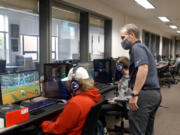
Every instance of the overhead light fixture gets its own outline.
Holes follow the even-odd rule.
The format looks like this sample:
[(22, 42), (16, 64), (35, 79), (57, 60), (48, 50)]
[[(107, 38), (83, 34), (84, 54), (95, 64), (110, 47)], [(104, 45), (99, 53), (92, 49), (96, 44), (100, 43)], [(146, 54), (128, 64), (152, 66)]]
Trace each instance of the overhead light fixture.
[(178, 31), (176, 32), (180, 34), (180, 31)]
[(157, 17), (163, 22), (170, 22), (170, 21), (167, 17), (163, 16), (161, 17)]
[(173, 29), (177, 29), (177, 26), (173, 25), (169, 25), (169, 27)]
[(147, 0), (133, 0), (136, 2), (140, 5), (146, 9), (154, 9), (155, 7)]

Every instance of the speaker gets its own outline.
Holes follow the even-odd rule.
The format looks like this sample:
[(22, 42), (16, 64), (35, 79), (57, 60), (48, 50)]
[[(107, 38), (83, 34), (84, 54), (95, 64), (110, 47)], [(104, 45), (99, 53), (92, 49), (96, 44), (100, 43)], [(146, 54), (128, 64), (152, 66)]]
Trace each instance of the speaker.
[(19, 25), (17, 24), (10, 24), (10, 37), (13, 38), (19, 38)]
[(11, 39), (11, 50), (14, 52), (18, 52), (18, 39)]

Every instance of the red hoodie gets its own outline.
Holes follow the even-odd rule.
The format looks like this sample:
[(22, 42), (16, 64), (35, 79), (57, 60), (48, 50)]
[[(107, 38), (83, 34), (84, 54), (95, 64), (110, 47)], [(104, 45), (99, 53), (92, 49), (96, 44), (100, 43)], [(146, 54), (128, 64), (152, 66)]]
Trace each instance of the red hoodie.
[(69, 100), (65, 106), (63, 111), (62, 111), (54, 122), (48, 121), (44, 121), (41, 125), (41, 127), (44, 133), (54, 134), (61, 135), (81, 135), (82, 133), (82, 129), (89, 111), (90, 111), (91, 107), (100, 101), (100, 95), (98, 89), (94, 88), (82, 93), (80, 93), (75, 96)]

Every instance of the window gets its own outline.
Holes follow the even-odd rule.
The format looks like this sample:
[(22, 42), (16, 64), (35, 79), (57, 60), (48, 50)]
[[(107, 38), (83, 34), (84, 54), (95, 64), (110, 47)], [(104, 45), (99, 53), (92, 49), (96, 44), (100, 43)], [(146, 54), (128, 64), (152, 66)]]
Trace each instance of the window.
[(4, 43), (4, 33), (0, 33), (0, 59), (4, 59), (4, 55), (5, 57), (4, 52), (4, 46), (5, 48)]
[(155, 57), (159, 55), (159, 51), (160, 41), (160, 36), (146, 31), (144, 29), (143, 31), (143, 35), (142, 39), (143, 37), (143, 42), (150, 50)]
[(171, 53), (171, 48), (170, 50), (171, 44), (171, 40), (167, 38), (163, 37), (163, 43), (162, 50), (163, 48), (162, 55), (163, 56), (167, 58), (170, 58), (171, 56), (170, 57)]
[(180, 56), (180, 40), (176, 40), (176, 55), (179, 54)]
[(39, 41), (38, 43), (38, 37), (36, 36), (23, 36), (23, 52), (24, 56), (28, 57), (32, 57), (32, 60), (37, 61), (38, 59), (38, 52), (39, 44), (38, 46)]
[[(8, 67), (7, 71), (20, 71), (22, 68), (22, 70), (31, 69), (30, 66), (33, 67), (33, 61), (31, 60), (38, 60), (38, 55), (39, 55), (38, 51), (39, 39), (38, 40), (39, 32), (39, 17), (37, 11), (38, 1), (36, 0), (30, 0), (26, 1), (22, 0), (16, 0), (15, 2), (10, 0), (5, 0), (7, 1), (0, 1), (0, 51), (0, 55), (1, 59), (5, 59), (6, 60), (6, 64)], [(16, 69), (18, 70), (12, 69), (14, 70), (11, 69), (15, 66), (17, 66)], [(23, 60), (19, 64), (17, 61), (21, 60), (19, 59)]]
[(156, 41), (155, 48), (156, 56), (160, 55), (159, 54), (160, 42), (160, 36), (156, 36)]
[(58, 7), (55, 2), (52, 8), (52, 17), (53, 15), (52, 22), (52, 47), (51, 45), (52, 53), (52, 59), (55, 60), (59, 60), (76, 59), (80, 59), (80, 55), (79, 32), (79, 11), (66, 7), (63, 6), (58, 4)]
[(104, 20), (95, 16), (91, 15), (90, 18), (90, 22), (89, 37), (89, 46), (90, 60), (92, 61), (93, 59), (104, 58)]
[(8, 17), (5, 15), (0, 14), (0, 59), (6, 59), (6, 50), (8, 46), (7, 47), (8, 43), (7, 41), (8, 41), (7, 37), (8, 37), (7, 31), (8, 33)]
[(8, 32), (8, 17), (5, 15), (0, 15), (0, 31), (7, 32)]

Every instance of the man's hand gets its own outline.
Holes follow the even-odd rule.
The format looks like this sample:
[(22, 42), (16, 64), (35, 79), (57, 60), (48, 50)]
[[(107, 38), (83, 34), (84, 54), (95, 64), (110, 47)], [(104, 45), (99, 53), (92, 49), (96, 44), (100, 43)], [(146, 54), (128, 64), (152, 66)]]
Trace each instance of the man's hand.
[(134, 96), (136, 97), (131, 97), (129, 101), (129, 107), (131, 111), (135, 111), (139, 109), (138, 105), (137, 104), (138, 100), (138, 96)]

